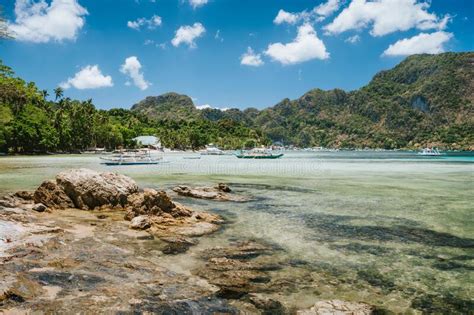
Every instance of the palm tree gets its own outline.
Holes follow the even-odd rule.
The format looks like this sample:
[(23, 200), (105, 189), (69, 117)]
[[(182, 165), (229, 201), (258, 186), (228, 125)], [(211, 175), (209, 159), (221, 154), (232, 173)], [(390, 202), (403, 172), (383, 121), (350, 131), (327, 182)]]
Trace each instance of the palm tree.
[(59, 87), (58, 87), (54, 89), (55, 97), (56, 102), (57, 100), (62, 98), (64, 94), (64, 92), (63, 88)]
[(44, 99), (46, 100), (46, 99), (49, 95), (48, 91), (46, 90), (42, 90), (41, 93)]

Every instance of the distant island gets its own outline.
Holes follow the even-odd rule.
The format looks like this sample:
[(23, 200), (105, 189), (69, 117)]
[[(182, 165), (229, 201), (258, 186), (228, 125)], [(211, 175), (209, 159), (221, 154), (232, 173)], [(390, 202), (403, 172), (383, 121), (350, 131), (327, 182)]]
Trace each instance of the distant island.
[(393, 69), (379, 72), (367, 85), (350, 93), (339, 89), (325, 91), (315, 88), (296, 100), (285, 99), (272, 107), (261, 110), (250, 108), (244, 110), (234, 109), (223, 111), (216, 109), (197, 109), (189, 96), (172, 93), (147, 98), (132, 106), (130, 110), (123, 109), (99, 110), (94, 106), (92, 100), (80, 101), (64, 97), (62, 88), (54, 89), (54, 101), (48, 98), (48, 92), (15, 76), (13, 70), (0, 62), (0, 153), (13, 153), (78, 152), (93, 147), (112, 149), (119, 147), (131, 147), (135, 145), (133, 138), (143, 135), (154, 135), (160, 138), (163, 145), (173, 149), (199, 149), (209, 143), (214, 143), (224, 149), (240, 149), (275, 143), (300, 147), (356, 148), (415, 149), (427, 146), (450, 150), (474, 150), (474, 52), (450, 53), (435, 55), (416, 55), (408, 57)]

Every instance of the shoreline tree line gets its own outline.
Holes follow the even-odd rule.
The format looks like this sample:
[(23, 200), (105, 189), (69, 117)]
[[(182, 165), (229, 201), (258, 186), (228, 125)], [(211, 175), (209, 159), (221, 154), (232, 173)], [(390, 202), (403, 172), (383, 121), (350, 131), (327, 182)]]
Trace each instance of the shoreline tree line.
[(149, 119), (146, 115), (124, 109), (101, 110), (96, 108), (91, 100), (81, 101), (65, 97), (62, 88), (56, 88), (50, 100), (48, 91), (39, 89), (33, 82), (27, 82), (15, 76), (13, 70), (0, 61), (0, 152), (16, 154), (58, 152), (68, 153), (81, 151), (93, 147), (105, 148), (109, 150), (120, 148), (130, 148), (136, 145), (132, 138), (143, 135), (153, 135), (159, 137), (164, 146), (173, 149), (199, 149), (210, 143), (214, 143), (225, 149), (236, 149), (270, 143), (269, 139), (263, 136), (262, 132), (245, 126), (241, 123), (228, 119), (215, 122), (201, 119), (176, 121), (168, 119), (160, 120)]

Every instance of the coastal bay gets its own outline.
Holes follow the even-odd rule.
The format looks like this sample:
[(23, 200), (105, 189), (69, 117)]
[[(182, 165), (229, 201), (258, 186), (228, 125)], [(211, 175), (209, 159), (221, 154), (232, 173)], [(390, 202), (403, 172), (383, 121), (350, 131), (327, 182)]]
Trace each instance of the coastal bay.
[[(20, 190), (33, 190), (45, 179), (53, 178), (58, 172), (72, 168), (87, 168), (124, 174), (134, 179), (140, 186), (169, 191), (176, 185), (210, 186), (220, 182), (227, 183), (237, 194), (253, 197), (248, 203), (224, 202), (175, 196), (175, 200), (198, 211), (212, 212), (223, 217), (226, 222), (219, 232), (203, 237), (186, 251), (175, 255), (165, 255), (159, 249), (164, 245), (157, 240), (142, 240), (139, 245), (129, 245), (128, 250), (137, 251), (141, 248), (156, 249), (150, 251), (155, 263), (180, 275), (193, 277), (212, 284), (217, 276), (209, 272), (204, 253), (212, 248), (233, 246), (240, 242), (256, 242), (271, 249), (266, 254), (255, 258), (255, 263), (278, 265), (265, 272), (266, 282), (249, 289), (281, 303), (290, 311), (311, 307), (316, 301), (336, 299), (369, 303), (387, 311), (402, 312), (413, 310), (432, 312), (464, 313), (472, 307), (473, 279), (474, 232), (471, 212), (473, 155), (450, 155), (439, 158), (422, 158), (411, 152), (348, 152), (288, 152), (283, 160), (241, 161), (232, 156), (208, 156), (198, 160), (185, 160), (186, 153), (174, 153), (166, 156), (167, 163), (155, 166), (107, 167), (99, 164), (95, 155), (15, 157), (0, 158), (0, 192), (4, 194)], [(80, 211), (74, 216), (77, 223), (84, 222), (88, 212)], [(243, 307), (239, 299), (228, 299), (238, 310)], [(104, 236), (99, 231), (95, 238)]]

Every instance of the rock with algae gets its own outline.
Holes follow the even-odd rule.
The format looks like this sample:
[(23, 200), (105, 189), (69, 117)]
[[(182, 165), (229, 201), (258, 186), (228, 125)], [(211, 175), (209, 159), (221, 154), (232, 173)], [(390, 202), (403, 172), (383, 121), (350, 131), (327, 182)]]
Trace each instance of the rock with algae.
[(314, 306), (310, 308), (305, 310), (301, 310), (297, 311), (297, 315), (367, 315), (374, 314), (375, 308), (369, 304), (357, 302), (353, 302), (338, 300), (329, 300), (325, 301), (320, 301), (316, 302)]
[(236, 195), (231, 193), (232, 191), (227, 184), (220, 183), (214, 187), (192, 187), (184, 185), (180, 185), (173, 188), (173, 191), (179, 195), (189, 197), (201, 199), (207, 199), (219, 201), (245, 202), (250, 200), (250, 198), (243, 196)]

